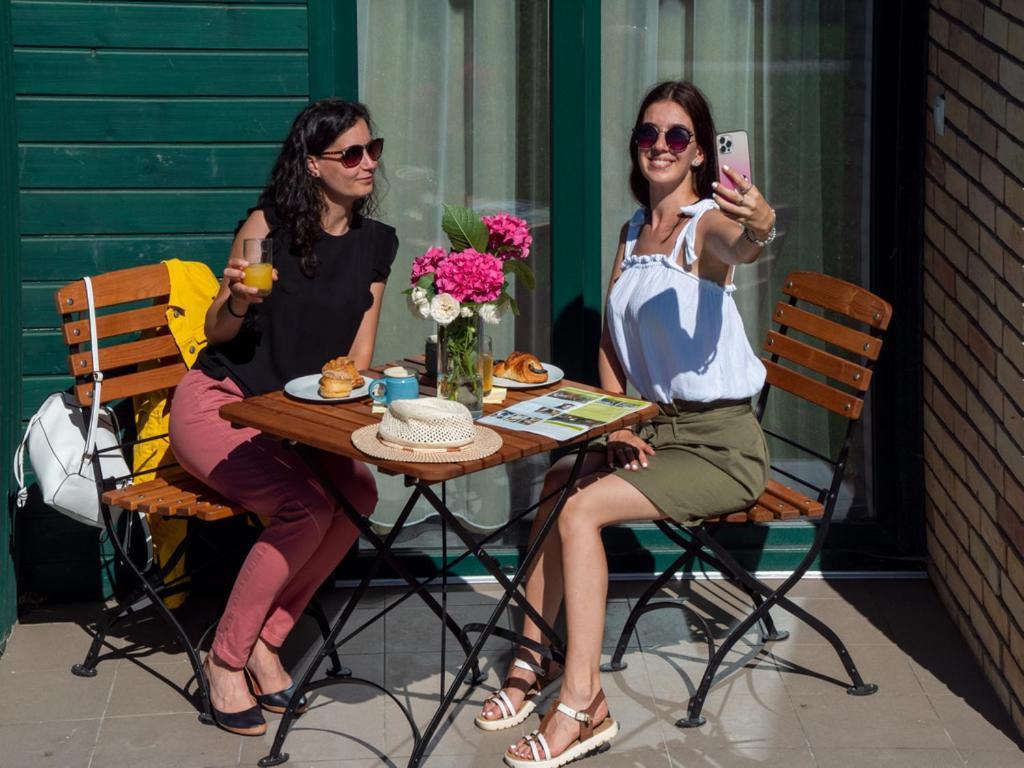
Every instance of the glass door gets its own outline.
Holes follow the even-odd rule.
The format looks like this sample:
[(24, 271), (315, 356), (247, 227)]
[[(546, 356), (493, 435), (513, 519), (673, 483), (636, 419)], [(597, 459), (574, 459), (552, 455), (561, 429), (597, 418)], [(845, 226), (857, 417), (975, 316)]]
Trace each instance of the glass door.
[[(408, 0), (359, 0), (358, 9), (359, 95), (372, 113), (378, 133), (386, 138), (384, 161), (385, 193), (379, 218), (398, 229), (400, 248), (385, 297), (375, 359), (385, 361), (423, 351), (425, 337), (435, 331), (432, 323), (412, 316), (401, 291), (408, 286), (411, 261), (431, 246), (448, 246), (440, 225), (442, 203), (469, 206), (483, 213), (506, 211), (529, 221), (534, 239), (530, 259), (538, 279), (536, 291), (516, 294), (522, 315), (490, 327), (497, 359), (516, 349), (531, 351), (549, 360), (549, 146), (548, 2), (540, 0), (497, 0), (485, 3)], [(449, 506), (483, 530), (505, 521), (510, 509), (522, 509), (534, 502), (548, 461), (540, 456), (538, 460), (486, 471), (447, 484)], [(381, 501), (374, 519), (383, 528), (394, 520), (408, 494), (400, 479), (378, 476)], [(434, 526), (412, 526), (405, 540), (421, 548), (438, 545)], [(422, 501), (410, 519), (425, 520), (433, 511)], [(520, 530), (507, 543), (513, 546), (526, 539)]]

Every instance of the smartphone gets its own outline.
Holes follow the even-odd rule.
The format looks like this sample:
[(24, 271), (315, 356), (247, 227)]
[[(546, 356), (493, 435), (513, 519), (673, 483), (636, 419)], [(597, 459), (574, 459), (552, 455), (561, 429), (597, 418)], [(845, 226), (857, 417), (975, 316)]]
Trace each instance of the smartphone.
[(734, 189), (735, 185), (732, 180), (721, 168), (726, 165), (744, 175), (748, 182), (752, 182), (748, 137), (744, 130), (718, 133), (716, 143), (718, 155), (719, 177), (719, 183), (730, 189)]

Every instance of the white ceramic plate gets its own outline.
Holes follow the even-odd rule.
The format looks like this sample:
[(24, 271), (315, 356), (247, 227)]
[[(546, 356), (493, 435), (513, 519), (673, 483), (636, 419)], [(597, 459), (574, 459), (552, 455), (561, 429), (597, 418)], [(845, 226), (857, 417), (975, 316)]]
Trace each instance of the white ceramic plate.
[(494, 386), (511, 389), (526, 389), (546, 386), (558, 382), (564, 378), (564, 371), (554, 364), (542, 362), (542, 366), (548, 373), (548, 377), (546, 381), (538, 383), (529, 383), (516, 381), (495, 375), (492, 380)]
[(286, 383), (284, 390), (288, 395), (299, 399), (316, 402), (331, 403), (350, 401), (368, 395), (369, 386), (376, 379), (364, 375), (364, 385), (353, 389), (349, 396), (338, 398), (324, 398), (319, 393), (319, 386), (320, 374), (311, 374), (306, 376), (299, 377)]

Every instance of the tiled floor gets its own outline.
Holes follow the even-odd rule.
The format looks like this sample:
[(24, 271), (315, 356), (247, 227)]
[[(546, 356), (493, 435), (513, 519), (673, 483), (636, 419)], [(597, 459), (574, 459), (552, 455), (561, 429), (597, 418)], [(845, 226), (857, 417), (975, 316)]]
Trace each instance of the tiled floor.
[[(707, 651), (698, 626), (677, 610), (645, 615), (626, 653), (627, 669), (603, 677), (612, 712), (623, 728), (609, 751), (587, 759), (583, 766), (629, 768), (751, 768), (764, 765), (792, 768), (1013, 768), (1024, 763), (1010, 723), (926, 581), (805, 581), (794, 590), (798, 602), (825, 620), (845, 639), (865, 678), (882, 686), (876, 696), (849, 697), (839, 683), (844, 671), (830, 647), (809, 628), (780, 613), (778, 623), (793, 635), (764, 652), (746, 643), (725, 662), (732, 671), (713, 688), (705, 707), (706, 726), (682, 731), (674, 726), (699, 678)], [(76, 768), (253, 766), (270, 748), (275, 720), (265, 738), (240, 738), (199, 723), (189, 696), (182, 692), (191, 677), (188, 665), (157, 624), (145, 621), (124, 628), (111, 643), (119, 649), (139, 642), (135, 652), (102, 662), (94, 679), (73, 678), (68, 667), (82, 658), (90, 640), (85, 631), (98, 606), (78, 605), (39, 609), (22, 618), (0, 663), (0, 765), (13, 768), (58, 767)], [(368, 687), (340, 686), (322, 689), (287, 741), (291, 767), (356, 768), (405, 764), (413, 743), (401, 710), (382, 694)], [(422, 721), (438, 700), (440, 647), (439, 623), (420, 602), (408, 601), (347, 646), (342, 658), (361, 677), (385, 686)], [(513, 733), (483, 734), (471, 720), (507, 665), (509, 644), (497, 639), (486, 648), (482, 662), (489, 679), (482, 687), (467, 689), (430, 751), (427, 766), (496, 766)], [(717, 637), (733, 622), (740, 598), (722, 582), (685, 582), (674, 586), (668, 600), (686, 593)], [(484, 618), (497, 598), (493, 587), (462, 588), (451, 596), (452, 613), (462, 622)], [(631, 582), (613, 585), (605, 647), (611, 650), (639, 587)], [(296, 665), (316, 635), (305, 621), (289, 642), (285, 656)], [(393, 598), (394, 592), (374, 591), (358, 614), (364, 618)], [(448, 670), (454, 671), (462, 659), (448, 642)], [(198, 625), (205, 614), (193, 605), (184, 613)], [(339, 605), (340, 592), (327, 601), (329, 608)], [(536, 726), (534, 717), (515, 733)]]

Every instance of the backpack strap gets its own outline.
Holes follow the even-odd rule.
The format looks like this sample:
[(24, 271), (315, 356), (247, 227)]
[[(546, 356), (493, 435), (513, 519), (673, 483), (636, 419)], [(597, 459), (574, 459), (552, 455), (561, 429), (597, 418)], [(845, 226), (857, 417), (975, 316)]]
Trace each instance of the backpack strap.
[(28, 439), (32, 430), (40, 419), (40, 414), (38, 410), (31, 418), (27, 426), (23, 437), (15, 451), (13, 459), (13, 471), (15, 480), (17, 485), (16, 506), (23, 509), (27, 502), (28, 490), (25, 484), (24, 473), (24, 454)]

